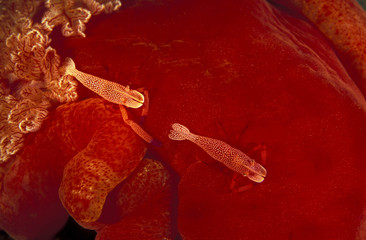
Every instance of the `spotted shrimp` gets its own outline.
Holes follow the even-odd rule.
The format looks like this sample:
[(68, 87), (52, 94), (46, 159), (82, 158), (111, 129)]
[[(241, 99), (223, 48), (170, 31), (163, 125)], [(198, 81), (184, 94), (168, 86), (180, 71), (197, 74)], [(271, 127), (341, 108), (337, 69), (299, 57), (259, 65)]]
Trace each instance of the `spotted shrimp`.
[(200, 147), (209, 155), (213, 158), (221, 162), (229, 168), (234, 171), (242, 175), (247, 177), (251, 180), (258, 183), (262, 182), (267, 174), (266, 169), (261, 165), (241, 151), (235, 148), (220, 140), (215, 139), (194, 134), (190, 132), (188, 128), (178, 123), (174, 123), (168, 137), (173, 140), (188, 140), (194, 143)]
[[(77, 79), (81, 83), (86, 87), (99, 95), (108, 101), (119, 105), (122, 116), (125, 123), (131, 127), (134, 131), (138, 135), (147, 142), (157, 145), (160, 145), (161, 143), (151, 137), (147, 132), (142, 129), (140, 125), (129, 119), (127, 112), (124, 106), (131, 108), (138, 108), (143, 107), (142, 113), (142, 117), (146, 116), (148, 109), (148, 97), (145, 98), (143, 94), (136, 90), (132, 90), (129, 86), (123, 86), (117, 83), (106, 80), (83, 72), (76, 69), (74, 61), (70, 58), (65, 58), (64, 75), (70, 75)], [(148, 95), (147, 91), (144, 91), (145, 96), (149, 96)]]

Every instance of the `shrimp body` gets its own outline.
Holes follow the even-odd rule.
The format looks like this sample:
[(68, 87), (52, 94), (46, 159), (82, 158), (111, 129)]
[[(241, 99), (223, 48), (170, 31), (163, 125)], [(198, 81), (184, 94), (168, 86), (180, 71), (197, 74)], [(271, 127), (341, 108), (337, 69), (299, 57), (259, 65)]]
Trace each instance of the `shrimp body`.
[(75, 64), (71, 58), (67, 58), (66, 60), (65, 75), (70, 75), (74, 77), (85, 86), (102, 97), (108, 101), (121, 105), (123, 105), (132, 108), (137, 108), (141, 107), (144, 103), (144, 95), (139, 92), (135, 90), (131, 90), (128, 86), (126, 87), (114, 82), (109, 81), (80, 71), (75, 68)]
[[(149, 102), (146, 96), (146, 102), (143, 94), (135, 90), (131, 90), (128, 85), (125, 87), (117, 83), (106, 80), (80, 71), (76, 69), (74, 61), (70, 58), (66, 58), (65, 61), (64, 71), (64, 75), (70, 75), (75, 78), (85, 86), (102, 97), (108, 101), (119, 105), (122, 116), (125, 123), (131, 127), (134, 132), (147, 142), (159, 146), (162, 144), (160, 142), (152, 138), (141, 126), (137, 124), (133, 121), (128, 118), (128, 114), (123, 106), (126, 106), (132, 108), (138, 108), (144, 105), (142, 112), (144, 119), (146, 116)], [(144, 92), (147, 94), (147, 91)]]
[(200, 147), (208, 154), (213, 158), (221, 162), (234, 171), (246, 176), (250, 179), (255, 182), (262, 182), (266, 174), (266, 169), (258, 163), (257, 163), (251, 158), (239, 150), (233, 147), (222, 141), (215, 139), (198, 135), (192, 133), (184, 126), (175, 122), (172, 126), (172, 129), (168, 137), (173, 140), (188, 140), (194, 143)]

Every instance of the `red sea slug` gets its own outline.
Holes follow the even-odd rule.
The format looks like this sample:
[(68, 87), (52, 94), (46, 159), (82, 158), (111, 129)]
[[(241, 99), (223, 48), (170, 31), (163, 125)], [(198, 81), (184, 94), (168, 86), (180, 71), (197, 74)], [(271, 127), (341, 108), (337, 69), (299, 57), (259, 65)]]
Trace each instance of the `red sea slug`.
[[(363, 145), (366, 141), (366, 102), (361, 90), (363, 80), (351, 71), (358, 71), (353, 63), (346, 67), (347, 52), (340, 52), (341, 46), (300, 14), (306, 5), (301, 6), (290, 4), (297, 12), (288, 7), (289, 1), (280, 1), (286, 5), (273, 4), (266, 1), (227, 1), (187, 0), (130, 5), (110, 18), (94, 22), (85, 39), (72, 39), (62, 43), (63, 50), (73, 50), (73, 59), (80, 64), (80, 70), (121, 83), (149, 89), (150, 109), (145, 127), (155, 137), (163, 142), (163, 148), (154, 148), (162, 158), (180, 177), (178, 188), (178, 213), (171, 215), (178, 224), (178, 230), (184, 239), (364, 239), (363, 218), (365, 179), (364, 171), (366, 154)], [(63, 224), (67, 215), (58, 198), (57, 191), (60, 186), (61, 201), (72, 217), (85, 226), (91, 226), (99, 232), (98, 239), (113, 239), (119, 236), (138, 239), (164, 235), (172, 237), (164, 225), (172, 225), (163, 214), (172, 198), (163, 183), (167, 173), (160, 168), (142, 179), (135, 178), (145, 166), (156, 167), (154, 161), (144, 160), (138, 165), (145, 152), (144, 144), (122, 121), (119, 111), (104, 101), (91, 99), (80, 103), (61, 107), (55, 110), (39, 132), (27, 138), (26, 147), (5, 175), (0, 199), (2, 215), (1, 226), (14, 236), (48, 236)], [(239, 149), (249, 152), (251, 143), (265, 143), (267, 147), (266, 179), (252, 189), (242, 193), (232, 193), (227, 186), (232, 173), (192, 144), (168, 140), (168, 134), (173, 122), (180, 122), (199, 134), (222, 140)], [(152, 191), (156, 201), (152, 201), (151, 207), (143, 205), (130, 215), (113, 217), (113, 209), (123, 213), (124, 206), (118, 202), (127, 191), (131, 203), (135, 192), (128, 187), (141, 180), (141, 186), (154, 186), (144, 182), (149, 179), (161, 186)], [(94, 96), (85, 89), (80, 89), (84, 97)], [(54, 222), (53, 228), (43, 228), (50, 222)], [(243, 177), (237, 184), (248, 184)], [(125, 179), (125, 190), (119, 182)], [(160, 219), (155, 226), (155, 215)], [(13, 207), (5, 207), (10, 202)]]
[[(183, 239), (354, 239), (359, 232), (362, 217), (364, 180), (363, 170), (366, 153), (362, 145), (366, 140), (365, 116), (366, 105), (364, 96), (338, 57), (331, 42), (313, 25), (301, 15), (286, 8), (263, 1), (202, 1), (168, 2), (160, 5), (138, 6), (128, 9), (95, 26), (91, 31), (89, 39), (69, 41), (65, 46), (75, 49), (75, 61), (87, 60), (84, 70), (90, 65), (101, 66), (95, 71), (97, 75), (105, 75), (121, 83), (133, 83), (149, 90), (151, 98), (148, 120), (145, 125), (152, 135), (163, 142), (163, 147), (157, 150), (163, 157), (180, 175), (179, 190), (178, 227)], [(222, 140), (239, 149), (245, 149), (249, 143), (265, 143), (267, 147), (267, 178), (252, 190), (239, 194), (230, 193), (227, 182), (231, 173), (193, 145), (188, 143), (170, 141), (167, 136), (173, 122), (180, 122), (199, 134)], [(248, 183), (242, 178), (241, 184)]]
[[(80, 223), (86, 223), (95, 222), (101, 214), (107, 194), (136, 168), (146, 151), (145, 145), (122, 120), (119, 110), (100, 99), (91, 99), (78, 103), (67, 104), (56, 109), (45, 123), (40, 131), (27, 138), (26, 146), (4, 175), (0, 198), (1, 214), (1, 226), (16, 239), (46, 239), (52, 236), (66, 221), (67, 213), (62, 206), (61, 202), (72, 217)], [(58, 199), (60, 194), (61, 203)]]

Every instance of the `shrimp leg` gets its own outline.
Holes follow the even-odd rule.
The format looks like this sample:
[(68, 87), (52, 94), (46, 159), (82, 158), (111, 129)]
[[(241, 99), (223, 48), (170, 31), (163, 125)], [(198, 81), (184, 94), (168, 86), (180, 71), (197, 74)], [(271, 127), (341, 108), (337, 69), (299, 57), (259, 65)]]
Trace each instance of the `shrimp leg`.
[(156, 146), (161, 146), (162, 144), (157, 140), (150, 136), (147, 132), (143, 130), (141, 126), (136, 123), (128, 118), (128, 114), (125, 108), (121, 105), (119, 105), (120, 111), (123, 119), (125, 123), (131, 127), (134, 132), (147, 142), (152, 144)]
[(144, 88), (141, 88), (137, 89), (138, 91), (143, 92), (144, 98), (144, 103), (142, 107), (141, 117), (140, 118), (139, 125), (141, 126), (143, 125), (148, 113), (149, 107), (149, 97), (148, 90), (147, 90)]

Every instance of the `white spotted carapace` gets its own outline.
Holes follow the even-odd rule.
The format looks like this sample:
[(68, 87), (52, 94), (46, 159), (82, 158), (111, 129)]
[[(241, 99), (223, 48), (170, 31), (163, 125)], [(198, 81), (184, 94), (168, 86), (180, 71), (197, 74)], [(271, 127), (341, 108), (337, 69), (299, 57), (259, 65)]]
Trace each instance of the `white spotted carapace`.
[(222, 141), (194, 134), (189, 131), (189, 129), (182, 125), (175, 122), (172, 126), (173, 129), (170, 131), (169, 138), (173, 140), (188, 140), (194, 143), (200, 147), (205, 151), (213, 158), (221, 162), (234, 171), (246, 176), (251, 180), (255, 182), (259, 183), (263, 181), (266, 174), (266, 170), (263, 166), (256, 162), (251, 158), (239, 150), (229, 145)]
[[(141, 126), (129, 119), (126, 111), (123, 106), (134, 108), (138, 108), (143, 106), (142, 114), (143, 114), (142, 118), (146, 117), (148, 106), (148, 97), (146, 98), (146, 102), (143, 94), (135, 90), (131, 90), (129, 86), (125, 87), (117, 83), (106, 80), (80, 71), (76, 69), (74, 61), (70, 58), (66, 58), (65, 61), (64, 71), (64, 75), (70, 75), (74, 77), (85, 86), (102, 97), (106, 100), (110, 102), (115, 103), (119, 105), (122, 116), (125, 123), (131, 127), (133, 131), (143, 139), (149, 143), (159, 146), (162, 144), (150, 136), (147, 132), (143, 130)], [(147, 90), (145, 93), (147, 94)]]
[(144, 95), (139, 92), (135, 90), (130, 89), (128, 85), (125, 87), (117, 83), (106, 80), (80, 71), (76, 69), (74, 61), (70, 58), (65, 58), (65, 75), (70, 75), (74, 77), (85, 86), (102, 97), (108, 101), (121, 105), (123, 105), (132, 108), (137, 108), (141, 107), (144, 103)]

